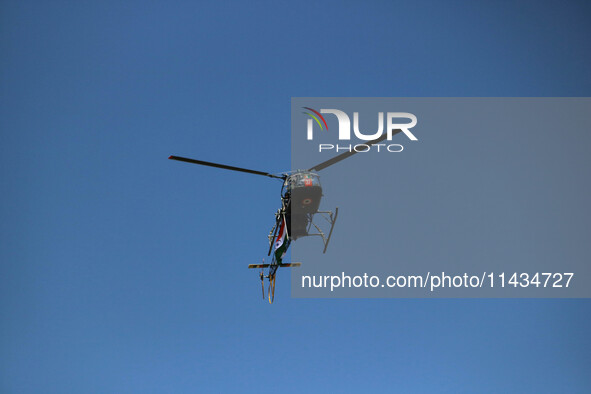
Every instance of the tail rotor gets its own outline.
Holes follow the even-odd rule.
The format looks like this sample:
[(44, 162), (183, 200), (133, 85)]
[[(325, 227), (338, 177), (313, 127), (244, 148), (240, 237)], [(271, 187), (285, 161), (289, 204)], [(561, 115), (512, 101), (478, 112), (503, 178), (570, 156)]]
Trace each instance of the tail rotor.
[(272, 304), (274, 300), (275, 284), (275, 279), (276, 275), (274, 274), (270, 274), (269, 277), (269, 288), (268, 293), (269, 303)]
[(262, 294), (262, 298), (265, 299), (264, 282), (264, 278), (265, 278), (263, 269), (261, 267), (260, 276), (261, 284)]

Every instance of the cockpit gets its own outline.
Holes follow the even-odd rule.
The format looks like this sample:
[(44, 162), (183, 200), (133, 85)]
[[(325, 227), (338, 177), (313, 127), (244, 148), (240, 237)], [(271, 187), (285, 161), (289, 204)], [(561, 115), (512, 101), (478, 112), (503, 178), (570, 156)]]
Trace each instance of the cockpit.
[(318, 175), (310, 172), (305, 172), (301, 173), (296, 173), (290, 176), (286, 181), (287, 191), (291, 192), (296, 189), (302, 188), (313, 187), (321, 187)]

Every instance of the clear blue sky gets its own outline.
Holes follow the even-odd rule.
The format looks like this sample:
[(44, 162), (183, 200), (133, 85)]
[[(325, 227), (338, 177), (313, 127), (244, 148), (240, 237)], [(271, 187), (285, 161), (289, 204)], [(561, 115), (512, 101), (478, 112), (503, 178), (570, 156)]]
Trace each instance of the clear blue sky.
[(265, 255), (266, 238), (279, 202), (278, 183), (258, 177), (187, 165), (166, 160), (171, 153), (269, 171), (290, 169), (290, 97), (304, 96), (591, 96), (590, 6), (582, 1), (523, 1), (509, 2), (439, 1), (213, 2), (1, 1), (0, 6), (0, 105), (2, 205), (0, 264), (0, 391), (4, 393), (189, 392), (589, 392), (591, 385), (591, 303), (587, 300), (291, 300), (288, 276), (278, 277), (277, 301), (272, 307), (261, 300), (256, 274), (244, 268)]

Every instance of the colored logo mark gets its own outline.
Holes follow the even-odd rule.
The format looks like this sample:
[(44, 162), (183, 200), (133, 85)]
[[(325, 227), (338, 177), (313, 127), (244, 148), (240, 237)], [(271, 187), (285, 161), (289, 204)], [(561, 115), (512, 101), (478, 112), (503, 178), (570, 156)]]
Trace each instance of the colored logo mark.
[(324, 118), (320, 113), (313, 109), (308, 107), (303, 107), (303, 108), (312, 112), (313, 112), (313, 114), (309, 112), (303, 112), (303, 113), (308, 115), (313, 118), (320, 127), (322, 131), (324, 128), (322, 124), (318, 118), (320, 118), (324, 124), (324, 125), (328, 131), (328, 127), (326, 122)]

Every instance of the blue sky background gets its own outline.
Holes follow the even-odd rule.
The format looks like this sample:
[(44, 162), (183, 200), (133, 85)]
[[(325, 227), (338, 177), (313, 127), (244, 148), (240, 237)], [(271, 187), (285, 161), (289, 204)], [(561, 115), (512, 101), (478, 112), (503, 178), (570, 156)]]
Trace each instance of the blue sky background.
[(0, 391), (4, 393), (127, 392), (323, 392), (388, 391), (421, 392), (589, 392), (591, 305), (588, 300), (291, 300), (288, 276), (279, 277), (275, 305), (262, 302), (256, 275), (245, 267), (265, 255), (267, 235), (279, 202), (279, 183), (263, 178), (167, 161), (171, 153), (268, 171), (290, 169), (290, 97), (312, 96), (590, 96), (590, 6), (582, 2), (473, 2), (469, 1), (357, 2), (65, 2), (1, 1), (0, 6), (0, 158), (2, 177), (0, 272)]

